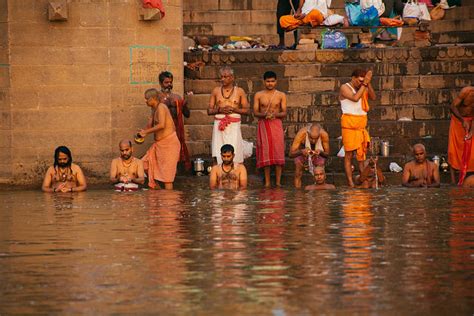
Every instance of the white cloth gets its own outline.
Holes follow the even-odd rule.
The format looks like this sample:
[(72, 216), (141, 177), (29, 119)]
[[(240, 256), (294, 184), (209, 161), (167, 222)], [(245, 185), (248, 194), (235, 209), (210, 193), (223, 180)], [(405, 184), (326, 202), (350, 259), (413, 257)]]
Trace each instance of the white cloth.
[(315, 9), (321, 12), (325, 19), (328, 15), (328, 8), (330, 7), (331, 3), (332, 0), (306, 0), (302, 8), (302, 14), (307, 14), (312, 11), (311, 10)]
[(323, 25), (330, 26), (339, 24), (343, 24), (344, 22), (344, 17), (340, 15), (336, 14), (333, 14), (329, 16), (323, 21)]
[[(355, 102), (348, 99), (341, 100), (341, 109), (343, 114), (360, 115), (367, 115), (367, 114), (362, 108), (362, 98)], [(355, 89), (348, 83), (346, 83), (351, 89), (354, 93), (356, 93)]]
[(380, 16), (385, 12), (385, 6), (382, 0), (361, 0), (360, 3), (362, 9), (366, 10), (373, 6), (377, 9), (378, 13), (379, 17)]
[[(252, 154), (253, 144), (249, 142), (243, 140), (241, 132), (241, 122), (232, 122), (226, 127), (224, 131), (219, 130), (219, 124), (221, 119), (226, 116), (222, 114), (216, 114), (215, 117), (213, 129), (212, 140), (211, 144), (212, 156), (217, 158), (218, 163), (221, 164), (222, 163), (221, 152), (220, 153), (221, 147), (225, 144), (229, 144), (233, 146), (235, 155), (234, 162), (239, 163), (243, 163), (244, 159), (250, 157)], [(240, 114), (233, 113), (228, 116), (234, 118), (241, 118)]]

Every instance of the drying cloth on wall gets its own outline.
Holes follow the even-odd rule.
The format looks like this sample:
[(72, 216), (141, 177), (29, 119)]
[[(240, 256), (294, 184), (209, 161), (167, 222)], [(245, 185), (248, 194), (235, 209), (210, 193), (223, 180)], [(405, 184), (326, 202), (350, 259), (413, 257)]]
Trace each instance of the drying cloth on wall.
[(163, 19), (164, 15), (165, 17), (165, 12), (162, 0), (143, 0), (143, 8), (154, 8), (159, 9), (159, 10)]

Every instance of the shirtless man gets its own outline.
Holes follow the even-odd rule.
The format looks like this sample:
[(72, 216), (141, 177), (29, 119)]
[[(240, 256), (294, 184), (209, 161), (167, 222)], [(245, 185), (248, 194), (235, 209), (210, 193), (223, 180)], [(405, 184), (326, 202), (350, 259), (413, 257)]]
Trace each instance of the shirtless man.
[(243, 142), (241, 130), (241, 115), (247, 115), (249, 111), (249, 105), (246, 94), (242, 88), (236, 86), (234, 80), (234, 71), (227, 66), (220, 69), (221, 81), (221, 85), (213, 89), (210, 99), (209, 106), (207, 111), (208, 115), (214, 116), (214, 124), (211, 147), (212, 149), (212, 156), (216, 158), (219, 164), (222, 163), (220, 153), (220, 148), (225, 144), (231, 144), (235, 149), (235, 162), (242, 163), (244, 160)]
[(144, 137), (149, 134), (154, 134), (155, 143), (150, 147), (145, 155), (142, 159), (145, 170), (148, 176), (148, 186), (153, 189), (161, 188), (155, 182), (155, 180), (164, 183), (165, 189), (172, 190), (177, 168), (177, 164), (179, 160), (180, 150), (181, 145), (176, 133), (174, 123), (168, 107), (163, 103), (159, 96), (159, 92), (155, 89), (148, 89), (145, 93), (146, 104), (152, 109), (152, 115), (146, 128), (139, 131), (138, 133), (140, 137)]
[(471, 175), (467, 177), (464, 181), (462, 187), (467, 188), (474, 188), (474, 175)]
[(355, 181), (357, 188), (377, 188), (377, 179), (378, 181), (378, 186), (381, 186), (386, 181), (381, 169), (376, 165), (378, 159), (376, 156), (375, 158), (371, 157), (369, 160), (364, 163), (364, 167), (360, 175), (356, 176)]
[(319, 124), (314, 123), (310, 126), (301, 128), (296, 135), (292, 144), (289, 154), (290, 158), (294, 158), (296, 168), (295, 170), (294, 185), (297, 189), (302, 187), (301, 180), (304, 170), (307, 169), (312, 173), (313, 166), (324, 166), (325, 162), (329, 155), (330, 150), (329, 145), (329, 135)]
[(120, 157), (112, 160), (110, 172), (110, 181), (118, 189), (126, 191), (138, 190), (139, 186), (144, 184), (144, 170), (142, 160), (133, 157), (133, 148), (130, 140), (123, 140), (119, 143)]
[(413, 152), (415, 159), (405, 164), (403, 172), (402, 181), (402, 185), (406, 187), (440, 187), (440, 179), (438, 166), (433, 162), (426, 160), (426, 151), (424, 145), (420, 144), (415, 144), (413, 147)]
[(54, 165), (49, 167), (43, 180), (42, 189), (45, 192), (55, 193), (60, 192), (76, 192), (85, 191), (87, 188), (86, 179), (80, 167), (72, 162), (72, 155), (69, 149), (65, 146), (61, 146), (56, 148), (54, 156)]
[(282, 119), (286, 117), (286, 110), (287, 106), (286, 99), (286, 95), (282, 92), (276, 90), (277, 80), (276, 74), (272, 71), (266, 71), (263, 77), (264, 79), (265, 90), (256, 93), (254, 99), (254, 116), (258, 118), (257, 143), (256, 157), (257, 159), (257, 168), (264, 168), (265, 182), (265, 187), (270, 187), (271, 183), (270, 176), (271, 166), (275, 165), (276, 181), (276, 186), (281, 186), (281, 181), (282, 169), (285, 163), (285, 152), (284, 133)]
[(188, 171), (191, 167), (191, 164), (187, 147), (185, 141), (184, 118), (190, 118), (190, 111), (187, 105), (187, 101), (177, 94), (172, 92), (173, 88), (173, 74), (168, 71), (164, 71), (159, 74), (159, 81), (161, 89), (160, 94), (160, 99), (167, 105), (173, 119), (175, 126), (178, 138), (181, 144), (180, 157), (180, 161), (184, 162), (186, 168)]
[[(449, 132), (448, 161), (451, 167), (451, 177), (452, 183), (456, 183), (455, 174), (455, 170), (462, 170), (464, 165), (463, 158), (463, 153), (466, 149), (467, 151), (465, 158), (467, 161), (467, 167), (466, 172), (474, 172), (474, 150), (472, 150), (472, 136), (474, 129), (474, 125), (473, 121), (474, 117), (474, 86), (469, 86), (462, 89), (459, 95), (454, 100), (450, 108), (452, 114), (451, 119)], [(470, 155), (468, 154), (470, 149)]]
[(233, 159), (235, 157), (233, 145), (226, 144), (221, 147), (221, 154), (222, 164), (216, 165), (212, 167), (210, 175), (210, 189), (230, 189), (234, 190), (241, 189), (246, 189), (247, 185), (247, 173), (246, 169), (244, 165), (239, 163), (234, 163)]
[(336, 189), (336, 187), (332, 184), (327, 184), (326, 181), (326, 175), (324, 167), (320, 166), (318, 166), (314, 168), (314, 176), (315, 184), (306, 186), (304, 190), (321, 190)]

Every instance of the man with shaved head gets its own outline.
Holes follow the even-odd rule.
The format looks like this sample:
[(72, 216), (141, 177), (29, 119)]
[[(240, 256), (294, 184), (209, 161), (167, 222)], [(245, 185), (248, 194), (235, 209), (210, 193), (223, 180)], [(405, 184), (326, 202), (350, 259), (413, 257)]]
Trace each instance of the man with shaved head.
[(424, 145), (420, 144), (415, 144), (413, 147), (413, 154), (415, 159), (405, 164), (403, 172), (402, 181), (402, 185), (406, 187), (440, 187), (440, 178), (438, 166), (433, 162), (426, 159), (426, 150)]
[(326, 175), (324, 167), (320, 166), (318, 166), (314, 168), (314, 179), (315, 183), (313, 185), (309, 185), (305, 187), (305, 190), (327, 190), (336, 189), (336, 187), (332, 184), (330, 184), (326, 183)]
[(129, 140), (122, 140), (119, 144), (120, 156), (112, 161), (110, 172), (110, 180), (115, 186), (116, 190), (127, 191), (131, 191), (139, 189), (139, 185), (144, 184), (144, 171), (143, 162), (139, 159), (133, 157), (133, 151), (132, 142)]
[(297, 188), (301, 188), (301, 180), (304, 170), (307, 169), (312, 174), (314, 174), (314, 166), (324, 166), (325, 162), (329, 155), (329, 135), (319, 124), (314, 123), (311, 125), (303, 128), (298, 131), (291, 146), (289, 156), (294, 159), (296, 170), (295, 169), (294, 186)]

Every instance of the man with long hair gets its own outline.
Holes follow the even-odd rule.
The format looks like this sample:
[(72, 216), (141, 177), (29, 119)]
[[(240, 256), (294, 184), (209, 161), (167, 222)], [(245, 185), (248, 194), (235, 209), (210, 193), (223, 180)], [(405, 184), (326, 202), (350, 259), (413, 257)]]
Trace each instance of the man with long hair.
[(42, 184), (42, 189), (44, 192), (55, 193), (60, 192), (64, 193), (69, 192), (78, 192), (85, 191), (87, 188), (86, 179), (80, 167), (73, 163), (71, 151), (65, 146), (60, 146), (56, 148), (54, 155), (54, 164), (48, 168)]

